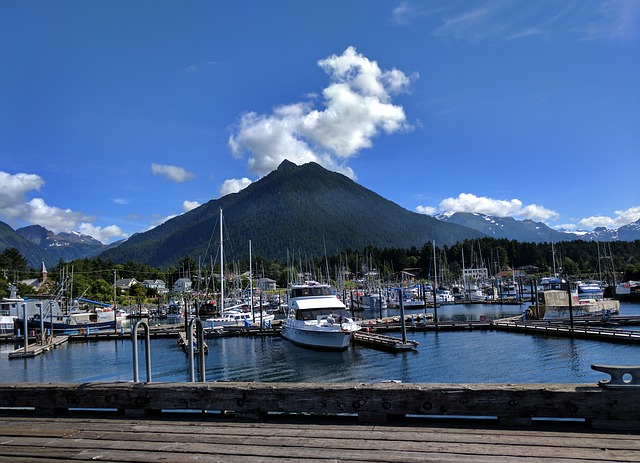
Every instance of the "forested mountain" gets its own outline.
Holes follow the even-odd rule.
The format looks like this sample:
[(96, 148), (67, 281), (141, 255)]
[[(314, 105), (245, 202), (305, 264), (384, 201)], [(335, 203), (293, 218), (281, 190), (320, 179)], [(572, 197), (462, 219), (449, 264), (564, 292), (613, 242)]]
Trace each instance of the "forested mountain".
[(75, 232), (64, 232), (57, 234), (39, 225), (33, 225), (17, 229), (16, 233), (37, 246), (51, 254), (56, 261), (56, 263), (61, 259), (66, 262), (76, 259), (94, 256), (104, 251), (106, 246), (92, 237)]
[(43, 260), (47, 266), (51, 266), (57, 264), (58, 260), (52, 254), (29, 241), (21, 236), (8, 225), (4, 222), (0, 222), (0, 252), (13, 248), (17, 249), (20, 253), (33, 268), (39, 269)]
[(225, 247), (225, 259), (242, 259), (248, 254), (248, 243), (251, 239), (254, 254), (265, 258), (286, 260), (288, 251), (292, 256), (319, 256), (337, 253), (349, 248), (361, 249), (367, 246), (409, 248), (413, 246), (420, 247), (434, 239), (439, 245), (446, 244), (451, 245), (458, 241), (486, 236), (478, 232), (455, 224), (444, 223), (432, 217), (411, 212), (352, 181), (344, 175), (328, 171), (314, 162), (299, 166), (285, 160), (278, 169), (241, 191), (204, 204), (149, 231), (135, 235), (118, 247), (100, 254), (103, 259), (118, 262), (131, 260), (160, 267), (175, 265), (185, 255), (207, 262), (216, 255), (219, 244), (219, 209), (223, 208)]

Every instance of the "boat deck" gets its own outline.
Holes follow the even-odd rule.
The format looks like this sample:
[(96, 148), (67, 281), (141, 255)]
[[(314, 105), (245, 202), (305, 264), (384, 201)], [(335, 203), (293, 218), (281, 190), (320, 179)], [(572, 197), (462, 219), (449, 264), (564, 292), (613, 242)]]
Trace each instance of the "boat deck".
[(433, 462), (516, 463), (569, 462), (574, 463), (602, 461), (623, 462), (640, 461), (640, 436), (637, 432), (595, 431), (580, 423), (537, 424), (527, 428), (506, 428), (481, 420), (456, 420), (454, 424), (443, 420), (406, 420), (402, 423), (364, 424), (333, 418), (329, 421), (283, 420), (274, 419), (268, 422), (238, 421), (223, 415), (203, 414), (180, 415), (158, 418), (132, 419), (110, 415), (76, 415), (60, 417), (22, 416), (5, 416), (0, 423), (0, 461), (23, 462), (83, 461), (188, 462), (292, 462), (321, 463), (342, 461), (361, 462)]

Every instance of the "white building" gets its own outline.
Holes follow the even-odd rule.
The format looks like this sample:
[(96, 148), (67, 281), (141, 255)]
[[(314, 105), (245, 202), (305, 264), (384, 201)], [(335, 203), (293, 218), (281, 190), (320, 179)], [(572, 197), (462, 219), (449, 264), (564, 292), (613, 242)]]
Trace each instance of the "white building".
[(192, 283), (190, 279), (186, 278), (181, 278), (175, 281), (173, 288), (173, 291), (182, 293), (191, 291), (192, 287)]
[(147, 289), (155, 289), (159, 294), (163, 294), (167, 292), (168, 292), (165, 282), (159, 279), (154, 279), (156, 280), (144, 280), (141, 285)]

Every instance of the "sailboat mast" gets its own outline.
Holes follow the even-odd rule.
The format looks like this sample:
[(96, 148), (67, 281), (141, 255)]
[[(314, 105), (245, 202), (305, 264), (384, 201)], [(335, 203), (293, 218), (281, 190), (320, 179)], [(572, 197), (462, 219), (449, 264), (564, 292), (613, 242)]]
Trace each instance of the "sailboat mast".
[(250, 309), (252, 317), (253, 318), (255, 319), (254, 314), (253, 287), (252, 270), (252, 253), (251, 240), (249, 240), (249, 271), (250, 293)]
[(224, 315), (224, 258), (223, 237), (223, 233), (222, 212), (222, 208), (220, 208), (220, 263), (221, 261), (220, 268), (221, 294), (220, 299), (220, 316)]
[[(433, 247), (434, 267), (434, 290), (437, 291), (438, 285), (437, 274), (437, 270), (436, 251), (435, 240), (433, 240)], [(435, 303), (435, 298), (434, 300), (434, 305)]]

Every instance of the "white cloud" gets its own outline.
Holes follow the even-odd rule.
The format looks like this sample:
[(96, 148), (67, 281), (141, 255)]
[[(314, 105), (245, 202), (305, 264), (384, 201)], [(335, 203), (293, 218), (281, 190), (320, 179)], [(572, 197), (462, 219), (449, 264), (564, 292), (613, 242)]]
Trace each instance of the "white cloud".
[(0, 214), (7, 217), (19, 216), (24, 212), (16, 209), (25, 203), (25, 196), (27, 192), (34, 190), (39, 191), (45, 182), (40, 176), (33, 174), (20, 173), (13, 175), (0, 171)]
[(635, 206), (625, 210), (618, 210), (614, 211), (616, 217), (603, 216), (603, 215), (587, 217), (582, 219), (578, 222), (579, 226), (586, 228), (604, 227), (611, 228), (618, 228), (622, 226), (636, 221), (640, 219), (640, 206)]
[(353, 47), (349, 47), (340, 55), (333, 55), (317, 63), (329, 75), (330, 83), (322, 92), (322, 109), (315, 109), (311, 102), (300, 102), (275, 107), (271, 114), (246, 113), (241, 116), (228, 141), (233, 156), (239, 158), (249, 152), (248, 166), (249, 171), (259, 176), (263, 176), (275, 169), (285, 158), (297, 164), (316, 162), (331, 170), (338, 171), (354, 179), (355, 174), (346, 164), (349, 158), (355, 156), (363, 149), (371, 147), (374, 139), (382, 133), (390, 134), (411, 128), (407, 123), (403, 108), (391, 103), (392, 96), (407, 90), (410, 84), (417, 76), (408, 76), (396, 69), (388, 71), (380, 69), (377, 63), (358, 53)]
[(421, 205), (416, 207), (416, 212), (427, 215), (433, 215), (437, 212), (437, 208), (429, 206), (421, 206)]
[[(640, 3), (636, 0), (597, 0), (586, 2), (579, 0), (567, 0), (560, 2), (533, 2), (528, 0), (453, 2), (445, 0), (435, 0), (429, 3), (430, 10), (438, 15), (439, 24), (427, 24), (437, 37), (469, 42), (475, 42), (494, 39), (501, 40), (511, 40), (533, 38), (563, 40), (567, 38), (581, 40), (627, 40), (637, 38), (640, 13)], [(392, 20), (396, 25), (405, 26), (424, 15), (416, 14), (423, 8), (420, 2), (405, 1), (392, 11)]]
[(191, 179), (195, 177), (194, 173), (188, 171), (181, 167), (170, 165), (163, 165), (155, 163), (151, 163), (151, 171), (153, 175), (161, 175), (172, 181), (177, 183), (181, 183)]
[(92, 237), (101, 242), (106, 244), (115, 239), (127, 238), (129, 235), (123, 232), (121, 228), (115, 225), (112, 225), (105, 227), (96, 226), (89, 223), (81, 223), (77, 230), (81, 233)]
[(533, 204), (524, 206), (520, 199), (502, 200), (494, 199), (486, 197), (481, 197), (468, 193), (462, 193), (456, 198), (446, 198), (439, 203), (440, 211), (463, 212), (479, 213), (501, 217), (505, 217), (509, 216), (538, 221), (544, 221), (556, 219), (560, 215), (555, 211)]
[(183, 212), (187, 212), (196, 208), (200, 206), (200, 204), (198, 201), (194, 201), (184, 200), (182, 206)]
[(596, 13), (585, 26), (576, 26), (576, 31), (581, 34), (585, 40), (623, 40), (635, 38), (638, 34), (638, 27), (640, 16), (640, 3), (636, 0), (607, 0), (602, 2), (596, 9)]
[(48, 205), (43, 198), (33, 198), (27, 201), (27, 193), (31, 191), (38, 191), (46, 183), (41, 177), (35, 174), (18, 173), (14, 175), (0, 171), (0, 217), (13, 225), (28, 224), (41, 226), (56, 233), (77, 230), (83, 233), (82, 229), (89, 230), (93, 233), (85, 233), (102, 241), (106, 237), (127, 237), (117, 226), (110, 226), (103, 229), (99, 227), (93, 227), (90, 223), (95, 219), (83, 213)]
[(229, 179), (224, 181), (220, 189), (220, 193), (221, 197), (229, 194), (236, 193), (242, 190), (252, 183), (252, 181), (246, 177), (241, 179)]

